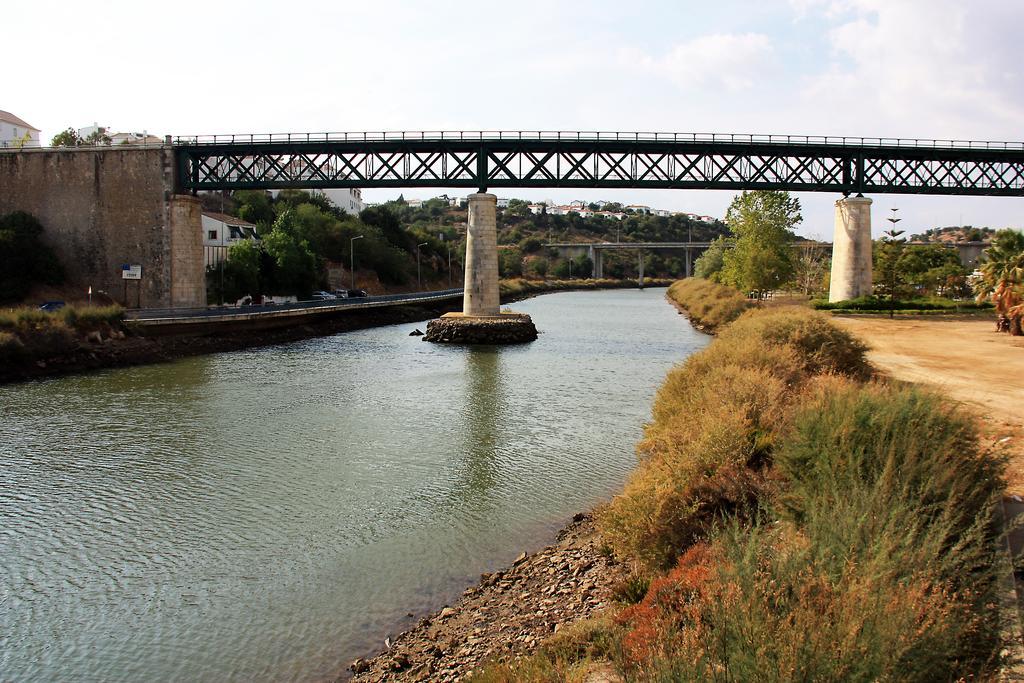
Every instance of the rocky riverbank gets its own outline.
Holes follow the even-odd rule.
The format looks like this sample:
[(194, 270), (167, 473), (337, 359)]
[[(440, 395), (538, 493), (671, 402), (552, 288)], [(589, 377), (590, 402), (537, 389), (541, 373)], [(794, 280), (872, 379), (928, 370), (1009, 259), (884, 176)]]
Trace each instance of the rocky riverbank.
[(555, 543), (532, 555), (522, 554), (508, 570), (482, 575), (479, 584), (466, 590), (460, 601), (420, 620), (416, 626), (393, 639), (383, 652), (367, 660), (357, 659), (339, 681), (354, 673), (354, 680), (365, 683), (388, 681), (457, 681), (487, 660), (510, 661), (531, 653), (541, 641), (566, 625), (588, 617), (612, 604), (614, 588), (626, 578), (626, 570), (603, 551), (590, 514), (579, 514), (559, 534)]

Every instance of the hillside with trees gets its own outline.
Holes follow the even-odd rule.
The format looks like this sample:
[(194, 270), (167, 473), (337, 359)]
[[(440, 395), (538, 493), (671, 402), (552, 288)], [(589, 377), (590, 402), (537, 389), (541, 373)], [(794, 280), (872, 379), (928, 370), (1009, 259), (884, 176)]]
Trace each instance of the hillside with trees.
[(996, 230), (988, 227), (958, 226), (949, 226), (938, 228), (930, 228), (923, 233), (912, 235), (908, 240), (912, 242), (960, 243), (965, 242), (990, 241), (996, 235)]
[[(466, 203), (453, 207), (446, 197), (430, 199), (413, 206), (402, 198), (367, 208), (356, 217), (345, 213), (322, 195), (289, 189), (273, 196), (263, 191), (239, 191), (230, 195), (208, 194), (201, 196), (205, 209), (235, 216), (256, 225), (259, 241), (234, 243), (223, 267), (213, 266), (208, 273), (209, 301), (232, 301), (257, 292), (305, 297), (315, 290), (328, 288), (328, 272), (332, 265), (348, 270), (354, 238), (363, 235), (355, 245), (356, 268), (371, 287), (383, 291), (415, 289), (418, 245), (424, 288), (445, 287), (449, 281), (449, 255), (451, 260), (451, 283), (461, 284), (467, 217)], [(586, 256), (567, 261), (542, 245), (552, 242), (642, 242), (707, 241), (729, 234), (724, 222), (700, 222), (684, 215), (664, 217), (623, 210), (620, 204), (593, 205), (594, 209), (623, 212), (623, 220), (598, 216), (532, 214), (525, 200), (513, 199), (496, 213), (501, 277), (578, 278), (591, 276), (593, 265)], [(652, 277), (682, 276), (686, 266), (678, 256), (653, 253), (645, 258), (645, 274)], [(604, 271), (607, 277), (635, 277), (636, 263), (635, 253), (607, 254)]]

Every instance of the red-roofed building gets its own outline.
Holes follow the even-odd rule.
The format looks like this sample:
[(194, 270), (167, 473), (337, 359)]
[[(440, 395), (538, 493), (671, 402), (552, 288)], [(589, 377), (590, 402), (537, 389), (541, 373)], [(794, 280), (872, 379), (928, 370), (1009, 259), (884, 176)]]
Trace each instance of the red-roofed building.
[(39, 135), (40, 130), (11, 113), (0, 109), (0, 147), (40, 147)]

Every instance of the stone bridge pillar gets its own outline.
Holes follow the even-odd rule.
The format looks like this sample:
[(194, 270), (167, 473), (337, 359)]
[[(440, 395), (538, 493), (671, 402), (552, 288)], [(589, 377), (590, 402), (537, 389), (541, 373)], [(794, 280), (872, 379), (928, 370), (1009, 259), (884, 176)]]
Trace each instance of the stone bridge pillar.
[(500, 344), (528, 342), (537, 339), (537, 330), (529, 315), (511, 312), (501, 313), (496, 230), (496, 195), (481, 192), (468, 195), (468, 221), (465, 268), (463, 313), (446, 313), (440, 318), (429, 321), (423, 340), (431, 342), (469, 344)]
[(590, 252), (589, 256), (593, 264), (592, 277), (598, 279), (603, 278), (603, 250), (591, 246), (589, 250)]
[(829, 298), (830, 302), (842, 301), (872, 294), (872, 245), (870, 207), (873, 202), (870, 198), (860, 197), (847, 197), (836, 201), (833, 246)]
[(464, 315), (477, 317), (484, 316), (498, 316), (500, 312), (498, 264), (496, 236), (496, 195), (485, 193), (468, 194), (468, 223), (465, 265)]

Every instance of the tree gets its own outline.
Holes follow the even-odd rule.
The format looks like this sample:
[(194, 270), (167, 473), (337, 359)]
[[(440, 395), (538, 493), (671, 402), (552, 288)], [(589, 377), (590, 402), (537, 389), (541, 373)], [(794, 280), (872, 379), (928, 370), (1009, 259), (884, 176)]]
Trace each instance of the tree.
[(54, 252), (42, 241), (43, 227), (35, 217), (25, 212), (19, 211), (0, 216), (0, 302), (16, 302), (26, 297), (34, 284), (60, 284), (64, 278), (64, 271)]
[(694, 263), (694, 276), (702, 278), (717, 281), (724, 264), (724, 254), (728, 246), (728, 242), (724, 237), (720, 236), (711, 242), (710, 246), (701, 255)]
[(726, 215), (726, 222), (736, 237), (735, 246), (723, 255), (722, 280), (745, 291), (755, 292), (759, 297), (789, 281), (793, 274), (793, 262), (791, 244), (794, 238), (792, 230), (802, 219), (799, 200), (790, 196), (787, 191), (743, 191), (734, 199)]
[(810, 295), (823, 289), (825, 275), (829, 270), (831, 257), (828, 249), (820, 244), (812, 244), (798, 246), (798, 254), (794, 261), (794, 279), (797, 287), (804, 295)]
[(1022, 334), (1022, 319), (1024, 319), (1024, 234), (1008, 229), (997, 231), (990, 247), (984, 251), (985, 262), (981, 265), (981, 276), (975, 283), (975, 290), (979, 301), (991, 299), (995, 306), (998, 317), (997, 329), (1011, 332), (1014, 336)]
[(81, 144), (88, 146), (101, 146), (105, 145), (109, 146), (112, 142), (112, 140), (103, 127), (99, 127), (83, 139)]
[(521, 277), (523, 273), (522, 262), (522, 254), (519, 249), (511, 248), (509, 249), (502, 249), (498, 251), (499, 261), (499, 277)]
[(84, 141), (75, 129), (70, 127), (65, 130), (55, 135), (51, 140), (51, 146), (56, 147), (75, 147), (83, 145)]
[(945, 290), (965, 281), (967, 270), (961, 265), (956, 251), (939, 243), (925, 245), (909, 245), (904, 248), (896, 267), (899, 271), (899, 278), (904, 282), (914, 287), (915, 291), (943, 294)]
[(531, 273), (540, 278), (545, 278), (549, 269), (549, 264), (548, 260), (542, 257), (536, 257), (529, 262), (529, 269)]
[(300, 238), (297, 221), (293, 212), (290, 208), (282, 213), (275, 222), (271, 231), (262, 240), (265, 251), (272, 260), (273, 265), (270, 279), (274, 294), (293, 294), (302, 298), (309, 297), (318, 281), (318, 273), (316, 256), (310, 249), (307, 241)]
[(262, 190), (243, 190), (234, 193), (233, 198), (238, 204), (237, 214), (239, 218), (269, 230), (275, 219), (275, 213), (270, 196)]

